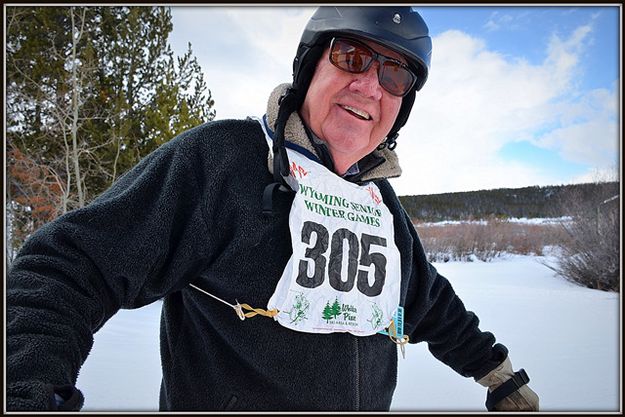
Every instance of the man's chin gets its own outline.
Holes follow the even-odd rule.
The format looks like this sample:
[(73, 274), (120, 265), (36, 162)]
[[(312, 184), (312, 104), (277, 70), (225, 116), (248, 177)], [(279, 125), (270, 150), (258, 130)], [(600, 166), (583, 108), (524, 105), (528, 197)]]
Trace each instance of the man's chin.
[(348, 156), (355, 157), (359, 154), (363, 152), (365, 145), (362, 140), (362, 137), (355, 137), (352, 135), (348, 136), (331, 138), (327, 143), (329, 148), (335, 152)]
[(328, 129), (325, 136), (328, 143), (333, 143), (338, 146), (345, 147), (346, 150), (350, 149), (354, 149), (354, 150), (367, 145), (371, 134), (371, 129), (365, 128), (357, 124), (351, 123), (349, 124), (344, 124), (337, 128), (333, 129)]

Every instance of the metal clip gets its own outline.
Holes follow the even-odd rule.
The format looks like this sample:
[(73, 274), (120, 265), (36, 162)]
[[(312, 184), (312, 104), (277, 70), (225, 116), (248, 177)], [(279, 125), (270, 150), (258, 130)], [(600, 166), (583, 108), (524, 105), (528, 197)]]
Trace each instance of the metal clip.
[(396, 337), (392, 336), (390, 336), (390, 337), (393, 342), (398, 345), (399, 348), (402, 355), (402, 358), (405, 359), (405, 346), (408, 342), (410, 338), (406, 335), (405, 335), (400, 339)]

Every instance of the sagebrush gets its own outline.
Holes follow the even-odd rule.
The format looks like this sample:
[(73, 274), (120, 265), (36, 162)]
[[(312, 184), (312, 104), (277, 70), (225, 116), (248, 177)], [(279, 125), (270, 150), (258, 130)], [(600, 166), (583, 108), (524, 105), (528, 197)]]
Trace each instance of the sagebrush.
[(466, 222), (447, 224), (432, 224), (416, 223), (415, 225), (424, 247), (429, 261), (433, 262), (462, 261), (470, 261), (474, 259), (489, 261), (505, 254), (542, 255), (545, 248), (561, 244), (566, 235), (558, 224), (530, 224), (516, 223), (494, 218), (486, 221), (476, 222)]
[(620, 195), (610, 196), (603, 194), (597, 194), (591, 199), (585, 199), (574, 195), (567, 203), (573, 220), (561, 226), (567, 237), (562, 243), (556, 266), (550, 267), (564, 278), (590, 288), (608, 291), (620, 291)]

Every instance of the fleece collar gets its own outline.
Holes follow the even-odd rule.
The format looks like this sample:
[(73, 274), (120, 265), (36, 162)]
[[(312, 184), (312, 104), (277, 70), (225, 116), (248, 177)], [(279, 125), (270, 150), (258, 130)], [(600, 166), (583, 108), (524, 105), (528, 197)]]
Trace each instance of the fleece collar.
[[(307, 134), (303, 123), (298, 113), (295, 112), (290, 115), (285, 127), (285, 141), (287, 147), (294, 149), (319, 163), (320, 158)], [(379, 179), (399, 177), (401, 174), (401, 169), (398, 162), (397, 154), (392, 150), (386, 148), (382, 150), (375, 150), (370, 154), (380, 158), (384, 158), (384, 162), (362, 175), (360, 181), (370, 181)], [(282, 84), (273, 90), (268, 101), (266, 117), (270, 130), (274, 129), (279, 107), (278, 103), (280, 98), (291, 85), (289, 84)], [(268, 163), (269, 171), (273, 174), (273, 154), (271, 149), (269, 150)]]

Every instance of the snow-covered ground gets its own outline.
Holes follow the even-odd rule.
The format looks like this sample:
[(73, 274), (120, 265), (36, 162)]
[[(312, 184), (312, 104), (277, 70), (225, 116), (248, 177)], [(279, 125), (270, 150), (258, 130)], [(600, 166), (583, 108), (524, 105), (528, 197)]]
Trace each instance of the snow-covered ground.
[[(557, 276), (539, 261), (546, 258), (526, 256), (511, 256), (486, 263), (482, 262), (435, 264), (440, 272), (449, 279), (467, 307), (480, 317), (482, 329), (492, 331), (500, 342), (507, 345), (514, 368), (525, 368), (531, 379), (530, 385), (540, 396), (541, 411), (558, 412), (591, 411), (600, 412), (620, 411), (622, 407), (621, 389), (620, 295), (587, 289), (572, 284)], [(136, 310), (119, 312), (96, 334), (94, 347), (80, 374), (77, 385), (86, 396), (84, 411), (153, 411), (158, 409), (158, 393), (161, 379), (158, 346), (159, 321), (161, 302)], [(437, 360), (429, 353), (425, 344), (407, 346), (405, 360), (400, 357), (398, 383), (391, 410), (401, 412), (412, 411), (484, 411), (485, 389), (470, 379), (463, 378)]]
[[(559, 224), (571, 221), (571, 216), (562, 216), (564, 217), (550, 218), (510, 218), (499, 220), (499, 221), (519, 224), (542, 225), (548, 225)], [(469, 224), (489, 225), (489, 220), (443, 220), (445, 221), (431, 222), (423, 222), (416, 224), (421, 227), (442, 226), (450, 225)]]

